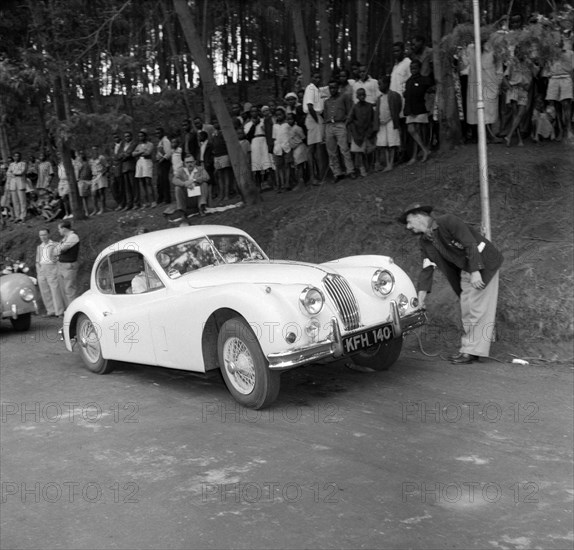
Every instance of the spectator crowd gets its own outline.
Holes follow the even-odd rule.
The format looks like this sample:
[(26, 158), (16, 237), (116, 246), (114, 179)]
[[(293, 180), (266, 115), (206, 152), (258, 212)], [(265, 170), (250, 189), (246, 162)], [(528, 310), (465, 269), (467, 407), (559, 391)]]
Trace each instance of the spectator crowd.
[[(372, 77), (367, 66), (356, 63), (335, 72), (329, 82), (322, 82), (319, 69), (312, 72), (310, 84), (288, 92), (285, 78), (280, 79), (283, 98), (271, 98), (262, 104), (232, 103), (230, 113), (241, 149), (246, 153), (253, 178), (260, 190), (274, 190), (278, 193), (322, 185), (328, 180), (356, 179), (373, 172), (393, 170), (397, 163), (426, 162), (439, 139), (433, 71), (433, 53), (423, 36), (415, 36), (409, 44), (393, 43), (393, 66), (389, 74)], [(82, 208), (86, 216), (99, 216), (109, 211), (145, 210), (174, 203), (181, 216), (197, 213), (203, 216), (209, 207), (225, 205), (241, 197), (232, 169), (227, 144), (217, 119), (206, 120), (198, 116), (182, 120), (179, 131), (169, 136), (161, 126), (152, 132), (142, 128), (135, 136), (130, 129), (113, 135), (107, 147), (75, 151), (72, 162)], [(485, 34), (481, 46), (481, 57), (485, 120), (489, 142), (522, 145), (528, 135), (533, 141), (573, 139), (571, 130), (574, 63), (571, 41), (567, 35), (560, 45), (560, 56), (542, 65), (525, 50), (518, 48), (503, 60), (492, 47), (492, 41)], [(54, 166), (45, 153), (24, 159), (19, 151), (1, 165), (3, 223), (7, 217), (17, 224), (31, 215), (42, 215), (46, 220), (72, 218), (68, 175), (60, 157)], [(453, 60), (453, 81), (464, 141), (477, 140), (477, 70), (473, 44), (459, 48)], [(510, 30), (521, 28), (522, 22), (518, 15), (509, 20)]]

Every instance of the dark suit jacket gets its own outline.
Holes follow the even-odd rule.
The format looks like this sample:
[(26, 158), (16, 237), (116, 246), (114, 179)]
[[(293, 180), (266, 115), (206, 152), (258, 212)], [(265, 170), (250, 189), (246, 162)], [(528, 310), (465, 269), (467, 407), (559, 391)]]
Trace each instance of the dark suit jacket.
[[(439, 241), (450, 256), (446, 259), (429, 240), (421, 236), (420, 243), (423, 259), (423, 268), (419, 275), (417, 289), (430, 292), (432, 288), (434, 266), (425, 266), (425, 259), (436, 264), (439, 269), (444, 273), (456, 294), (461, 296), (460, 275), (463, 270), (469, 273), (476, 271), (480, 271), (483, 281), (487, 285), (503, 263), (503, 256), (493, 244), (475, 229), (469, 226), (456, 216), (451, 214), (445, 214), (434, 219), (433, 238)], [(481, 246), (482, 252), (478, 251)]]
[(133, 157), (132, 154), (137, 144), (135, 140), (132, 139), (132, 141), (128, 143), (124, 142), (119, 152), (119, 155), (121, 159), (121, 173), (131, 172), (129, 171), (135, 172), (137, 158)]

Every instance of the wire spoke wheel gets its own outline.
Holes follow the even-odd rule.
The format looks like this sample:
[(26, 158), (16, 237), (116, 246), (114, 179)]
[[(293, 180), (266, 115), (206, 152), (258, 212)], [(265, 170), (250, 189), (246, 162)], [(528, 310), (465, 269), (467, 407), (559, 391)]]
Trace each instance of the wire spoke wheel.
[(256, 379), (254, 364), (252, 355), (243, 341), (236, 337), (232, 337), (227, 340), (224, 345), (224, 367), (229, 375), (229, 379), (237, 391), (243, 395), (247, 395), (251, 393), (255, 387), (255, 377)]
[(249, 325), (242, 317), (233, 317), (224, 322), (218, 334), (218, 357), (220, 369), (227, 388), (235, 400), (243, 406), (255, 409), (259, 409), (267, 406), (277, 399), (280, 385), (280, 374), (269, 369), (269, 364), (261, 349), (260, 343)]

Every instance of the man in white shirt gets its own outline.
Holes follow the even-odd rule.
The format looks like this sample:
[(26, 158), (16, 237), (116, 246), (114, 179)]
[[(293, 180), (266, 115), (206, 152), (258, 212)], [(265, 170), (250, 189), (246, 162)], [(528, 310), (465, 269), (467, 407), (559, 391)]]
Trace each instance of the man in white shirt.
[(36, 269), (40, 293), (46, 309), (46, 317), (59, 317), (63, 315), (65, 307), (63, 299), (58, 282), (58, 266), (56, 258), (55, 250), (57, 243), (51, 240), (49, 236), (49, 230), (45, 228), (40, 228), (39, 233), (41, 244), (37, 246), (36, 257)]
[(364, 64), (359, 67), (359, 73), (360, 77), (359, 80), (353, 82), (352, 86), (353, 92), (353, 102), (356, 103), (359, 101), (357, 97), (357, 89), (363, 88), (366, 93), (366, 102), (375, 105), (379, 96), (381, 95), (379, 88), (378, 81), (370, 77), (368, 73), (367, 68)]
[(312, 185), (321, 185), (321, 180), (325, 177), (326, 169), (324, 159), (325, 155), (321, 145), (324, 140), (324, 128), (322, 115), (324, 107), (324, 100), (318, 87), (321, 80), (321, 75), (319, 71), (315, 70), (312, 74), (311, 79), (311, 83), (306, 87), (303, 99), (303, 109), (306, 114), (305, 124), (308, 131), (307, 136), (307, 141), (309, 156), (313, 170), (311, 178)]
[[(411, 59), (405, 56), (404, 42), (394, 42), (392, 49), (393, 57), (395, 61), (391, 74), (390, 90), (399, 93), (401, 97), (404, 108), (404, 94), (407, 80), (411, 77), (411, 73), (410, 69)], [(400, 116), (400, 125), (401, 145), (400, 149), (402, 154), (406, 151), (407, 129), (405, 115), (401, 107)]]

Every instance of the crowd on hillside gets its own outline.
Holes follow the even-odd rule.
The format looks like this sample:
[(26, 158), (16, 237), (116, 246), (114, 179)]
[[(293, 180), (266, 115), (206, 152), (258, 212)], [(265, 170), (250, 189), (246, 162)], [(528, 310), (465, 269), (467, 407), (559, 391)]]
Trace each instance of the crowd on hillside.
[[(261, 190), (274, 189), (278, 193), (322, 185), (329, 174), (335, 182), (345, 178), (365, 177), (372, 171), (390, 171), (399, 162), (426, 162), (439, 137), (433, 73), (433, 53), (422, 36), (415, 36), (408, 46), (398, 41), (392, 48), (394, 62), (390, 74), (375, 78), (369, 74), (369, 67), (356, 63), (335, 73), (329, 82), (321, 82), (321, 72), (313, 71), (309, 85), (258, 105), (233, 103), (230, 112), (240, 146), (247, 155), (253, 177)], [(183, 120), (178, 132), (168, 136), (161, 126), (151, 132), (143, 128), (134, 136), (131, 130), (113, 135), (106, 154), (98, 147), (74, 153), (72, 162), (83, 210), (87, 216), (100, 216), (109, 209), (108, 188), (116, 211), (152, 208), (173, 203), (178, 212), (205, 214), (208, 207), (225, 204), (241, 195), (234, 177), (227, 144), (217, 120), (197, 117)], [(559, 57), (542, 66), (526, 51), (518, 49), (503, 62), (492, 48), (492, 41), (484, 36), (481, 55), (485, 123), (489, 142), (511, 146), (515, 135), (519, 146), (528, 134), (533, 141), (571, 139), (574, 56), (571, 41), (563, 40)], [(15, 223), (39, 213), (49, 220), (59, 217), (71, 218), (70, 183), (61, 158), (54, 166), (45, 154), (25, 160), (18, 151), (1, 169), (3, 219), (8, 215)], [(470, 44), (455, 55), (452, 75), (458, 112), (465, 141), (477, 141), (477, 74), (474, 45)], [(522, 26), (518, 15), (510, 20), (510, 29)]]

